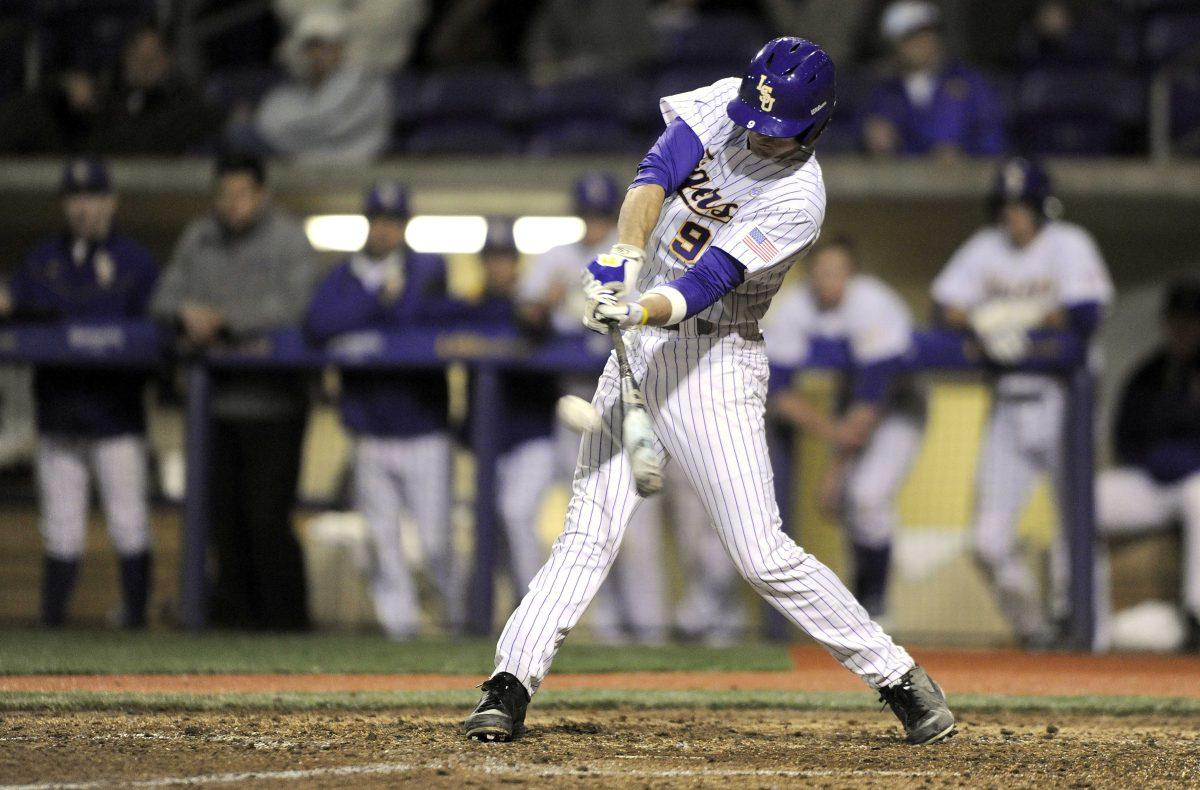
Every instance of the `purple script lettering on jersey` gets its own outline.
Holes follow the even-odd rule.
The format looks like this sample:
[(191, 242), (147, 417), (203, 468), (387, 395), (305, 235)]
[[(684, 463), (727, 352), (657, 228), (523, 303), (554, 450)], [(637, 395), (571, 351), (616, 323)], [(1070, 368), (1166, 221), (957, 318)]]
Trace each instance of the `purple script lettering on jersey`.
[(714, 158), (711, 152), (705, 151), (705, 155), (677, 191), (688, 207), (697, 214), (708, 217), (725, 224), (732, 218), (739, 204), (725, 201), (717, 188), (708, 185), (711, 179), (705, 167)]

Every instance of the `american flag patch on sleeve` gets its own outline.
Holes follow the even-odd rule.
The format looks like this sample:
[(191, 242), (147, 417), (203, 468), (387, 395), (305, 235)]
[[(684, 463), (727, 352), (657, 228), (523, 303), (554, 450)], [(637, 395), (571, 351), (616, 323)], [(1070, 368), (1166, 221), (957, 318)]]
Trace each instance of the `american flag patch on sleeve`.
[(742, 241), (752, 252), (765, 262), (769, 262), (779, 254), (779, 249), (773, 244), (769, 238), (756, 227), (753, 227), (749, 232), (742, 240)]

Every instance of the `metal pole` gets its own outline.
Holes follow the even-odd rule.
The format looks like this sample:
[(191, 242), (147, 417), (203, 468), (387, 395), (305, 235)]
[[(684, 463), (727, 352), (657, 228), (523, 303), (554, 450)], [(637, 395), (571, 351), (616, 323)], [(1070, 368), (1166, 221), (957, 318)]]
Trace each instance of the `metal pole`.
[(499, 428), (503, 423), (504, 405), (499, 371), (493, 364), (483, 363), (474, 367), (471, 400), (471, 443), (475, 458), (476, 480), (474, 513), (475, 517), (475, 541), (467, 627), (470, 633), (484, 635), (491, 632), (494, 604), (494, 570), (498, 558), (499, 534), (496, 504), (496, 464), (499, 453)]
[(186, 431), (186, 484), (183, 513), (183, 532), (181, 566), (181, 622), (187, 630), (202, 630), (207, 623), (207, 585), (206, 562), (209, 521), (209, 464), (211, 441), (210, 401), (211, 395), (211, 374), (203, 362), (196, 361), (187, 368)]
[(1084, 365), (1073, 372), (1068, 379), (1068, 409), (1064, 435), (1065, 465), (1063, 476), (1063, 497), (1069, 555), (1071, 616), (1068, 636), (1071, 647), (1080, 650), (1093, 650), (1096, 624), (1095, 619), (1094, 560), (1095, 550), (1095, 511), (1094, 402), (1096, 387), (1094, 374)]

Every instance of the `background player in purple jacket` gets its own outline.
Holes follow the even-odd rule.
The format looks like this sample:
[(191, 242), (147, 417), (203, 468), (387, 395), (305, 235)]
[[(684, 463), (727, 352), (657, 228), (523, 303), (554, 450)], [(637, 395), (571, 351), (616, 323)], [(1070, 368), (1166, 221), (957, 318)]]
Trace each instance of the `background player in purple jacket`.
[[(85, 544), (91, 477), (95, 477), (112, 542), (119, 556), (123, 604), (121, 624), (134, 629), (145, 625), (151, 561), (147, 513), (147, 466), (143, 393), (146, 375), (134, 372), (38, 367), (34, 381), (39, 436), (36, 460), (41, 518), (40, 525), (45, 551), (41, 618), (46, 626), (62, 626)], [(117, 200), (106, 164), (93, 158), (68, 160), (62, 178), (63, 206), (67, 221), (66, 231), (44, 242), (27, 255), (10, 283), (10, 303), (2, 307), (18, 320), (113, 321), (144, 316), (159, 271), (155, 261), (142, 246), (112, 229)]]
[(898, 0), (886, 9), (881, 22), (882, 35), (894, 49), (898, 73), (877, 86), (867, 105), (863, 132), (865, 146), (870, 153), (893, 155), (990, 156), (1000, 154), (1005, 148), (1002, 108), (995, 93), (981, 75), (967, 66), (947, 59), (940, 30), (941, 16), (937, 6), (922, 0)]
[[(444, 369), (391, 372), (342, 371), (341, 413), (344, 424), (357, 438), (354, 475), (356, 504), (367, 523), (374, 551), (371, 589), (378, 617), (387, 636), (401, 640), (417, 632), (420, 612), (412, 576), (401, 549), (400, 514), (405, 509), (416, 522), (429, 575), (440, 595), (446, 625), (453, 630), (461, 624), (461, 591), (453, 555), (450, 517), (452, 445), (447, 412), (448, 394)], [(405, 248), (405, 229), (409, 215), (407, 193), (401, 185), (389, 182), (375, 185), (366, 196), (364, 212), (370, 219), (370, 230), (364, 248), (336, 266), (322, 282), (308, 310), (305, 326), (310, 337), (321, 344), (348, 333), (395, 331), (414, 326), (430, 301), (443, 301), (446, 287), (445, 263), (440, 256), (417, 253)]]

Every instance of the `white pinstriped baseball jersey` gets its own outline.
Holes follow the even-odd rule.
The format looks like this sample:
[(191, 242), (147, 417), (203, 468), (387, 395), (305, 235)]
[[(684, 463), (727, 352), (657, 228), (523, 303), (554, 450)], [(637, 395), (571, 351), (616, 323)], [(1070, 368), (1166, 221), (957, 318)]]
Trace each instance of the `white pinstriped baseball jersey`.
[(836, 306), (822, 310), (809, 287), (790, 289), (775, 300), (765, 325), (765, 336), (769, 357), (778, 365), (798, 365), (807, 355), (807, 340), (813, 336), (847, 341), (855, 362), (861, 365), (888, 359), (906, 353), (912, 346), (912, 319), (908, 308), (896, 293), (879, 279), (869, 275), (856, 275), (847, 284), (844, 296)]
[(763, 159), (747, 149), (747, 130), (734, 123), (726, 114), (726, 104), (737, 94), (739, 79), (729, 78), (693, 91), (663, 98), (659, 104), (666, 123), (681, 117), (698, 137), (706, 154), (681, 187), (668, 197), (646, 245), (647, 261), (638, 280), (641, 292), (681, 277), (711, 244), (726, 252), (746, 267), (746, 281), (696, 317), (722, 327), (742, 325), (761, 320), (791, 264), (817, 239), (825, 212), (825, 192), (821, 169), (814, 156), (799, 156), (783, 161)]

